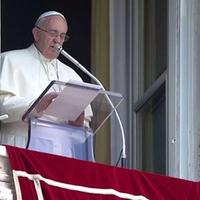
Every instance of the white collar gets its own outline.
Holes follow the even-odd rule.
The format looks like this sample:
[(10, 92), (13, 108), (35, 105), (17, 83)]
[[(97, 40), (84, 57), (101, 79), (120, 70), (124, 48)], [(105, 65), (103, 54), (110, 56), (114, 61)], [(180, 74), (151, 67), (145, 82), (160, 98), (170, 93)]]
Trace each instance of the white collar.
[(48, 64), (48, 63), (51, 64), (56, 65), (57, 61), (56, 57), (55, 59), (49, 59), (42, 55), (42, 54), (37, 48), (34, 44), (30, 46), (34, 46), (33, 47), (37, 53), (41, 61)]

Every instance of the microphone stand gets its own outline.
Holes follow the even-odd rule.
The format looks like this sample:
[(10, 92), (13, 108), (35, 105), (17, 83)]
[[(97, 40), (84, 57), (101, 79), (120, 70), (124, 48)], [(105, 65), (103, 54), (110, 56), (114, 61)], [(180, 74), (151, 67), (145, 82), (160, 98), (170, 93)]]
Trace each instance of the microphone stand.
[[(105, 91), (105, 89), (101, 82), (92, 74), (82, 65), (75, 59), (65, 51), (64, 52), (63, 47), (58, 44), (55, 45), (55, 50), (60, 53), (69, 60), (80, 69), (90, 77), (99, 85), (101, 86), (104, 91)], [(122, 168), (125, 168), (127, 163), (126, 162), (126, 149), (125, 136), (123, 126), (119, 115), (113, 104), (107, 94), (106, 97), (112, 107), (113, 108), (116, 115), (117, 119), (119, 123), (120, 128), (122, 137), (122, 141), (123, 145), (122, 148), (121, 165)]]

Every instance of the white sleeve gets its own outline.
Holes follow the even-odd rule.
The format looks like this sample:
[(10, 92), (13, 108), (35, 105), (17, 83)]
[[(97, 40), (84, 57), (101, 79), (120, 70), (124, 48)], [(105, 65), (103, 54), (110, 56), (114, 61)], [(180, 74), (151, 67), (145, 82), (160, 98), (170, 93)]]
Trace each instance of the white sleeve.
[(27, 90), (26, 87), (26, 82), (24, 82), (23, 78), (21, 82), (20, 75), (22, 74), (18, 73), (17, 69), (19, 66), (17, 62), (15, 64), (16, 58), (15, 56), (8, 56), (11, 55), (6, 53), (1, 55), (0, 77), (0, 115), (6, 114), (8, 115), (8, 119), (1, 121), (6, 123), (20, 121), (22, 120), (22, 116), (24, 112), (29, 106), (33, 100), (33, 96), (31, 99), (30, 95), (26, 95), (29, 97), (22, 97), (21, 94), (22, 93)]
[(90, 105), (86, 107), (85, 111), (84, 115), (85, 113), (84, 126), (86, 127), (90, 127), (90, 125), (89, 125), (91, 121), (91, 119), (93, 116), (93, 114), (91, 106)]
[(34, 100), (30, 97), (20, 97), (8, 95), (1, 95), (0, 98), (0, 115), (6, 114), (8, 115), (8, 119), (1, 121), (4, 123), (6, 123), (20, 121), (22, 120), (22, 117), (24, 113), (29, 107), (33, 101)]

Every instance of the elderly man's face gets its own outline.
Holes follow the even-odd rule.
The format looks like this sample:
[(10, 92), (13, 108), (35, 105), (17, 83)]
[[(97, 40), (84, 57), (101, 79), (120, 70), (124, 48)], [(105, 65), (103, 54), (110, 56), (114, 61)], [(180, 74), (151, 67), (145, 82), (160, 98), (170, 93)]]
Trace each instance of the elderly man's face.
[(56, 43), (62, 45), (64, 41), (64, 37), (68, 29), (66, 22), (61, 16), (49, 16), (42, 24), (38, 26), (40, 28), (35, 27), (33, 30), (33, 33), (35, 41), (36, 46), (39, 50), (46, 58), (53, 59), (57, 57), (58, 57), (58, 53), (56, 51), (54, 47)]

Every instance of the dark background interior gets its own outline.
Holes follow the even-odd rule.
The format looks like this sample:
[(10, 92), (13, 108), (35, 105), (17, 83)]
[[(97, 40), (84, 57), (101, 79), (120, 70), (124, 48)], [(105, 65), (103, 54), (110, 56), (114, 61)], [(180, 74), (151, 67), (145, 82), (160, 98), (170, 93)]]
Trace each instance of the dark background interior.
[[(46, 11), (53, 10), (60, 12), (65, 16), (68, 22), (69, 29), (67, 34), (71, 37), (69, 41), (63, 45), (64, 50), (65, 50), (76, 59), (84, 66), (90, 71), (90, 48), (91, 40), (90, 42), (91, 34), (91, 0), (74, 0), (76, 1), (68, 0), (58, 0), (54, 1), (44, 0), (1, 0), (1, 51), (3, 52), (8, 50), (24, 48), (29, 46), (33, 41), (32, 34), (31, 32), (35, 22), (40, 14)], [(59, 59), (76, 70), (80, 74), (84, 81), (90, 82), (90, 79), (76, 67), (65, 58), (60, 55)]]

